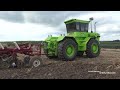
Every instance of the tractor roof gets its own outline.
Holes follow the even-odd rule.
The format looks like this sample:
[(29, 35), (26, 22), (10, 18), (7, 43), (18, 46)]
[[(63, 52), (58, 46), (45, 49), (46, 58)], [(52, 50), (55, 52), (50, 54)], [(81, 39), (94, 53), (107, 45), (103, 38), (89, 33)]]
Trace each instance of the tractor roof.
[(67, 24), (75, 22), (88, 23), (91, 21), (80, 20), (78, 19), (71, 19), (66, 21), (63, 23)]

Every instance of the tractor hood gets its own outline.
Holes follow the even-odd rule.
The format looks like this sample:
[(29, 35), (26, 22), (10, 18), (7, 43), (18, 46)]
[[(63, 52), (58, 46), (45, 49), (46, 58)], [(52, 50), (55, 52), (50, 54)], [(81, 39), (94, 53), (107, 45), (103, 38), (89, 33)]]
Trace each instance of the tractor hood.
[(58, 37), (54, 37), (50, 36), (51, 37), (48, 37), (44, 40), (47, 41), (56, 41)]
[(55, 37), (49, 36), (51, 37), (48, 37), (44, 40), (47, 42), (52, 42), (57, 41), (58, 42), (64, 39), (65, 36), (61, 36)]

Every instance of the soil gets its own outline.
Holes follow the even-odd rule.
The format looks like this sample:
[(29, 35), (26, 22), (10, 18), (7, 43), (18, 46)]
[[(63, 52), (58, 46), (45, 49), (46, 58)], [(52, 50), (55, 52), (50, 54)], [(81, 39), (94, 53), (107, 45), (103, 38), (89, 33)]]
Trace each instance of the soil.
[[(0, 79), (120, 79), (120, 49), (101, 49), (101, 53), (99, 57), (93, 58), (88, 58), (84, 55), (83, 57), (77, 57), (76, 60), (72, 61), (62, 61), (55, 59), (49, 59), (45, 56), (43, 56), (41, 57), (43, 62), (43, 66), (42, 66), (35, 68), (22, 68), (20, 69), (16, 68), (4, 69), (0, 69)], [(19, 57), (22, 58), (22, 56)]]

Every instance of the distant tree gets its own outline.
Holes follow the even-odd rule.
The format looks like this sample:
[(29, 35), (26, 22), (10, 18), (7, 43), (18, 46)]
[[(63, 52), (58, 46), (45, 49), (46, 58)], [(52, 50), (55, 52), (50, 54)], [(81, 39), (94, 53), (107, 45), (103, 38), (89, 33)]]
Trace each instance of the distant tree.
[(120, 42), (120, 40), (114, 40), (112, 41), (119, 42)]

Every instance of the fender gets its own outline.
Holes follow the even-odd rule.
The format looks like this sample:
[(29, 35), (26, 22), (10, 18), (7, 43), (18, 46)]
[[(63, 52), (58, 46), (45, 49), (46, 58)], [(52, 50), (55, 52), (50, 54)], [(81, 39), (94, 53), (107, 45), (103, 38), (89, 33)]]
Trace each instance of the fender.
[(57, 40), (57, 42), (64, 40), (65, 36), (59, 36)]

